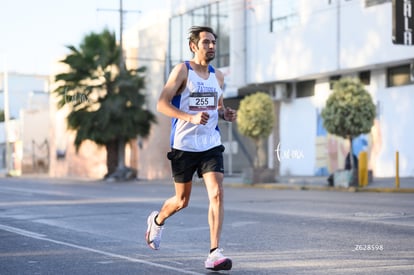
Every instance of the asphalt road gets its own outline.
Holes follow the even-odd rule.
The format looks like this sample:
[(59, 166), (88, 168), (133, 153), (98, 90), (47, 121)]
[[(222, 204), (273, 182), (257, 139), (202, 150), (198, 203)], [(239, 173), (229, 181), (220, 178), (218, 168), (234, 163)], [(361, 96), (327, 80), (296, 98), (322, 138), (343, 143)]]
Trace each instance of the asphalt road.
[(414, 195), (393, 193), (361, 193), (326, 191), (272, 190), (257, 188), (240, 188), (225, 186), (225, 219), (222, 237), (222, 245), (225, 255), (233, 259), (232, 271), (215, 273), (204, 269), (204, 263), (209, 247), (207, 216), (208, 203), (204, 186), (194, 184), (190, 206), (167, 221), (159, 252), (149, 249), (144, 240), (147, 216), (153, 210), (158, 210), (164, 200), (173, 193), (173, 186), (165, 182), (148, 182), (110, 183), (98, 181), (87, 181), (17, 178), (0, 178), (0, 274), (206, 274), (414, 274)]

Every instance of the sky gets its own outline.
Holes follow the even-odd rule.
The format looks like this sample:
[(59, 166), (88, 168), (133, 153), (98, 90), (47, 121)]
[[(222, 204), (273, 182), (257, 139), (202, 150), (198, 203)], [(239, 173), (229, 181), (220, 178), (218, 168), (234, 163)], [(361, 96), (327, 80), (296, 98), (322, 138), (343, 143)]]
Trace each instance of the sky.
[[(105, 10), (119, 10), (120, 0), (0, 0), (0, 72), (6, 71), (21, 73), (46, 75), (53, 74), (57, 61), (62, 59), (68, 52), (65, 46), (70, 45), (78, 46), (84, 36), (92, 32), (101, 32), (105, 27), (116, 32), (117, 37), (119, 37), (119, 12)], [(123, 0), (123, 10), (132, 11), (124, 14), (124, 29), (131, 28), (140, 18), (155, 10), (168, 7), (168, 0)]]

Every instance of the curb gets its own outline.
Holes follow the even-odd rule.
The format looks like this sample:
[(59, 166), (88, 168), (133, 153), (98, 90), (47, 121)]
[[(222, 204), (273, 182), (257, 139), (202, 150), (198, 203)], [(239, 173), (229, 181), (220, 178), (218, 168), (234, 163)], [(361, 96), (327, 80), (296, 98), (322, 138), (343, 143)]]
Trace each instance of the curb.
[(347, 187), (349, 188), (341, 187), (322, 186), (300, 185), (278, 184), (265, 184), (261, 183), (255, 184), (231, 183), (226, 183), (225, 186), (239, 188), (260, 188), (264, 189), (285, 190), (292, 190), (315, 191), (325, 191), (348, 192), (362, 192), (385, 193), (414, 193), (414, 188), (398, 188), (376, 187), (365, 188), (363, 187)]
[(414, 188), (394, 188), (380, 187), (376, 187), (368, 188), (358, 187), (357, 189), (356, 187), (356, 192), (374, 192), (393, 193), (414, 193)]

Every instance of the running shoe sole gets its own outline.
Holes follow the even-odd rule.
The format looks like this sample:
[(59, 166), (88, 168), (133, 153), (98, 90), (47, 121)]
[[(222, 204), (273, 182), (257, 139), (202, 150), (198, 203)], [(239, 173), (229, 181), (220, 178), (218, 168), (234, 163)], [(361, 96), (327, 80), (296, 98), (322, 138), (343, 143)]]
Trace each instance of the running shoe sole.
[(147, 244), (151, 249), (156, 250), (157, 250), (154, 245), (152, 241), (151, 243), (149, 240), (149, 232), (147, 232), (145, 237), (146, 239)]
[(145, 237), (147, 244), (150, 248), (154, 250), (158, 250), (158, 248), (156, 248), (154, 243), (152, 243), (154, 242), (149, 240), (150, 236), (151, 228), (153, 224), (151, 219), (153, 218), (153, 215), (151, 215), (147, 218), (147, 222), (148, 226), (147, 231)]
[(230, 270), (232, 267), (232, 263), (231, 259), (226, 258), (221, 262), (220, 262), (215, 266), (207, 269), (215, 271), (226, 270)]

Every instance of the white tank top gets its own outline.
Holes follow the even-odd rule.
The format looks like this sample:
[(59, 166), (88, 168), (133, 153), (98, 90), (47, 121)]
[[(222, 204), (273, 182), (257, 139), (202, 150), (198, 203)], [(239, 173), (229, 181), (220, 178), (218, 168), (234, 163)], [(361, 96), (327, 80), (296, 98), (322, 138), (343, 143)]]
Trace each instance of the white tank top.
[(209, 112), (209, 119), (206, 125), (196, 125), (186, 121), (175, 118), (172, 119), (172, 126), (170, 138), (171, 144), (171, 148), (193, 152), (200, 152), (205, 151), (217, 146), (221, 145), (221, 139), (218, 124), (218, 110), (217, 112), (218, 101), (222, 94), (222, 91), (216, 77), (214, 68), (209, 64), (209, 78), (206, 80), (200, 77), (191, 67), (189, 61), (185, 61), (188, 71), (187, 83), (183, 92), (173, 98), (172, 103), (175, 107), (189, 114), (195, 114), (201, 111)]

